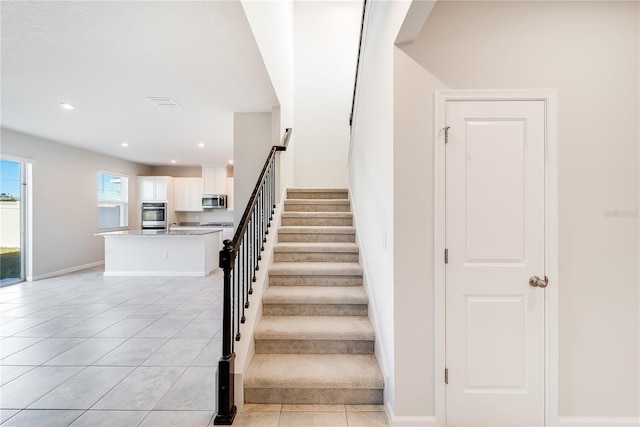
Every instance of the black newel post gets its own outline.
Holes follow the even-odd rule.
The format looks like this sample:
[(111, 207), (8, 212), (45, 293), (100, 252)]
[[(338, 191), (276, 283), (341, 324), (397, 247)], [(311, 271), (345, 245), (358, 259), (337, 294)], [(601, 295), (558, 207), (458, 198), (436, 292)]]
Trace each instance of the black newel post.
[(232, 324), (233, 320), (232, 311), (232, 272), (235, 259), (231, 240), (224, 240), (224, 247), (220, 252), (219, 262), (221, 267), (224, 271), (223, 310), (223, 350), (219, 363), (216, 381), (217, 381), (217, 398), (218, 402), (217, 409), (214, 421), (214, 425), (232, 425), (237, 409), (234, 403), (234, 383), (233, 378), (235, 354), (232, 350)]

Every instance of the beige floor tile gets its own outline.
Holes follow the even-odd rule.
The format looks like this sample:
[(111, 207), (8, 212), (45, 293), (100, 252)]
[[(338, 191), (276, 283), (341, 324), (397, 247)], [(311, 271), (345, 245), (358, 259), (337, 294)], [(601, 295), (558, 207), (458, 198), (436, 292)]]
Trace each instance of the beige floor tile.
[(280, 412), (282, 409), (282, 404), (260, 404), (244, 403), (242, 412)]
[[(245, 427), (249, 426), (254, 427), (277, 427), (279, 422), (280, 412), (243, 412), (236, 415), (233, 422), (233, 426), (238, 427)], [(212, 423), (209, 425), (213, 425), (213, 421)]]
[(384, 412), (384, 406), (382, 405), (346, 405), (346, 411), (349, 412)]
[(305, 412), (345, 412), (345, 405), (322, 405), (300, 404), (282, 404), (282, 412), (300, 411)]
[(366, 427), (381, 426), (385, 426), (389, 425), (385, 412), (347, 412), (347, 419), (349, 427)]
[(279, 426), (284, 427), (347, 427), (346, 412), (300, 412), (292, 411), (290, 412), (281, 412)]

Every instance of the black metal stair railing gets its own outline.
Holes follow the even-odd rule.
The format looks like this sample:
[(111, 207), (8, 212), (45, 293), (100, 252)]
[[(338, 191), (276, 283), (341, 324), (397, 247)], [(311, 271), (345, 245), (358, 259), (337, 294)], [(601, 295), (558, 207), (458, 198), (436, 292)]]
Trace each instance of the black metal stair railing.
[(357, 90), (359, 78), (359, 73), (363, 51), (364, 34), (367, 6), (367, 0), (363, 0), (363, 5), (360, 32), (356, 64), (353, 93), (352, 96), (351, 110), (349, 116), (349, 126), (352, 127), (353, 126), (354, 116), (356, 104)]
[(260, 267), (261, 257), (276, 207), (276, 153), (286, 149), (293, 129), (287, 128), (281, 144), (272, 147), (232, 240), (225, 240), (219, 255), (219, 264), (224, 272), (222, 356), (219, 361), (217, 376), (217, 409), (213, 424), (220, 425), (232, 425), (237, 409), (234, 400), (234, 378), (235, 342), (241, 339), (241, 325), (246, 321), (245, 310), (250, 307), (249, 297), (253, 292), (253, 284), (256, 280), (256, 272)]

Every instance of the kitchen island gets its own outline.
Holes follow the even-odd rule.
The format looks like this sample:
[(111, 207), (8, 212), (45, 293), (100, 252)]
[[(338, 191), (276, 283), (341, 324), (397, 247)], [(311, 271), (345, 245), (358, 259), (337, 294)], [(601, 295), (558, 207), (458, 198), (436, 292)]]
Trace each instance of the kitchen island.
[(179, 230), (130, 230), (101, 233), (96, 234), (104, 237), (105, 245), (105, 276), (205, 276), (218, 267), (221, 245), (222, 229)]

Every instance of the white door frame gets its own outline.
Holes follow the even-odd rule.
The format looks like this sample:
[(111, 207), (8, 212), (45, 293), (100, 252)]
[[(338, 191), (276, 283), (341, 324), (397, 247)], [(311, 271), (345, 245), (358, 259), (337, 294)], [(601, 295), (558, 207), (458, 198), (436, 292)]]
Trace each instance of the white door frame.
[(444, 261), (445, 239), (445, 154), (444, 129), (446, 125), (445, 118), (445, 106), (447, 101), (488, 101), (492, 100), (515, 101), (543, 101), (545, 105), (545, 271), (550, 283), (545, 292), (545, 426), (555, 425), (558, 417), (558, 342), (558, 186), (557, 131), (558, 127), (557, 110), (557, 91), (553, 90), (443, 90), (435, 92), (434, 166), (434, 258), (435, 314), (435, 405), (437, 425), (446, 425), (446, 390), (444, 381), (445, 359), (445, 274)]

